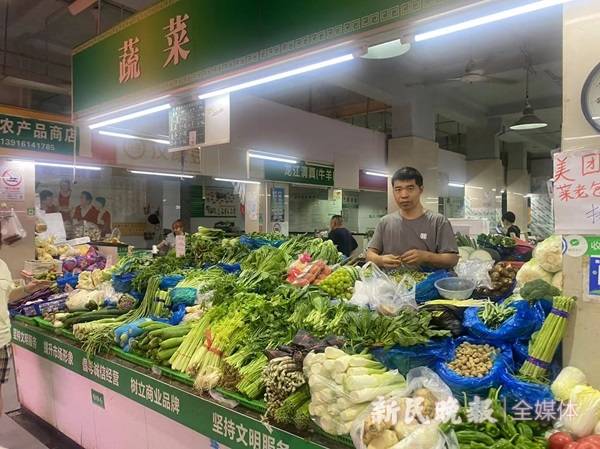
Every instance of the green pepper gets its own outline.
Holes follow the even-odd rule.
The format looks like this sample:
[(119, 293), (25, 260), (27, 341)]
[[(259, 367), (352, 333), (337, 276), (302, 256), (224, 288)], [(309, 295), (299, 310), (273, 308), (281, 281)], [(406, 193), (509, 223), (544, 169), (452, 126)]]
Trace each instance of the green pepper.
[(485, 433), (491, 437), (496, 438), (501, 435), (500, 434), (500, 430), (497, 425), (494, 424), (488, 421), (485, 425)]
[(489, 449), (510, 449), (513, 447), (511, 443), (506, 439), (502, 438), (494, 443)]
[(494, 444), (494, 440), (486, 434), (482, 432), (476, 431), (471, 431), (466, 430), (462, 431), (459, 431), (455, 433), (460, 444), (474, 442), (486, 444), (486, 445), (490, 446)]
[(534, 435), (533, 431), (529, 425), (524, 423), (518, 423), (516, 427), (519, 434), (531, 441), (532, 440)]

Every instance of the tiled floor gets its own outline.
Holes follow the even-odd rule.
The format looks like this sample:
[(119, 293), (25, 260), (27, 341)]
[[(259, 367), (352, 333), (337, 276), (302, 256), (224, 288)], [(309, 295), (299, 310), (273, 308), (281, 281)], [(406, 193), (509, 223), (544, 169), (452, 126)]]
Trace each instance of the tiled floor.
[(17, 411), (0, 417), (0, 448), (13, 449), (83, 449), (72, 441), (35, 416), (27, 412), (21, 411)]

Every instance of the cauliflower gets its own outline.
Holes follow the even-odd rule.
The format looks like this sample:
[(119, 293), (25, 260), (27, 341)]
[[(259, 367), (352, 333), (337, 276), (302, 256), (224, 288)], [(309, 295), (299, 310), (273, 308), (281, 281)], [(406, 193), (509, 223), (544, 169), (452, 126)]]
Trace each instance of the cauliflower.
[(558, 289), (562, 291), (563, 287), (563, 271), (558, 271), (560, 272), (555, 273), (552, 279), (552, 285)]
[(562, 246), (563, 244), (561, 235), (554, 235), (538, 244), (534, 251), (533, 257), (537, 259), (542, 269), (550, 273), (555, 273), (562, 270), (563, 250)]
[(519, 286), (520, 287), (524, 286), (527, 283), (539, 279), (541, 279), (550, 284), (552, 283), (552, 274), (545, 271), (538, 262), (535, 258), (528, 262), (523, 265), (516, 275), (516, 279)]

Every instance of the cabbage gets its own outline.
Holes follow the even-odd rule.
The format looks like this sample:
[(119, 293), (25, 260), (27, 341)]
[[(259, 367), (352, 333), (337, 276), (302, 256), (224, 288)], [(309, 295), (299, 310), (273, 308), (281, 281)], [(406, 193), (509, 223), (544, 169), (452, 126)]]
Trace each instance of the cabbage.
[(568, 366), (563, 368), (551, 386), (551, 390), (555, 398), (560, 401), (565, 401), (569, 399), (571, 392), (576, 385), (587, 385), (587, 379), (585, 375), (582, 371), (574, 367)]
[(523, 265), (518, 272), (516, 276), (517, 283), (521, 287), (527, 283), (539, 279), (541, 279), (550, 284), (552, 283), (552, 274), (545, 271), (537, 260), (538, 259), (532, 259)]
[(564, 412), (562, 423), (566, 431), (571, 433), (580, 438), (590, 435), (593, 431), (600, 418), (600, 391), (588, 386), (579, 385), (574, 387), (571, 392), (569, 401), (571, 405), (570, 413)]
[(552, 285), (562, 291), (563, 289), (563, 271), (561, 270), (554, 275), (552, 279)]
[(544, 270), (554, 274), (562, 269), (562, 237), (559, 235), (554, 235), (538, 244), (534, 251), (533, 257), (538, 260), (539, 263)]

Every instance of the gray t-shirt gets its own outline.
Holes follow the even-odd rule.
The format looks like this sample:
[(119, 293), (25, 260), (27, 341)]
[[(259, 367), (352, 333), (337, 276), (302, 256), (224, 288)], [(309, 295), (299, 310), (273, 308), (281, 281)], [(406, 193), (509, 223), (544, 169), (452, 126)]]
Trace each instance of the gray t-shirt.
[(427, 210), (420, 218), (410, 220), (402, 217), (398, 211), (387, 215), (380, 220), (368, 248), (376, 249), (382, 255), (390, 254), (399, 256), (412, 249), (424, 250), (435, 253), (458, 253), (458, 250), (453, 230), (449, 221), (442, 215)]

